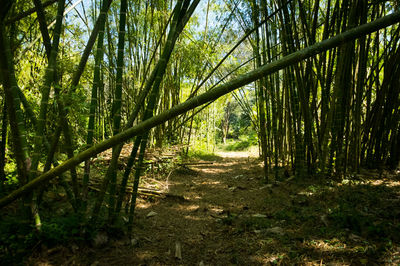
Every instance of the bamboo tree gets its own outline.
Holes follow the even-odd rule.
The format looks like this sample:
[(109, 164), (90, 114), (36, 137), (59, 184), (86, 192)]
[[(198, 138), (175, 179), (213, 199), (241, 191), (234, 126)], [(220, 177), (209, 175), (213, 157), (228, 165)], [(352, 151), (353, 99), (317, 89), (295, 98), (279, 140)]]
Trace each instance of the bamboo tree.
[[(97, 199), (93, 210), (92, 221), (94, 224), (97, 220), (99, 211), (102, 204), (104, 198), (105, 192), (108, 188), (109, 183), (111, 179), (112, 179), (114, 174), (114, 170), (110, 167), (109, 167), (106, 174), (106, 178), (103, 181), (102, 187)], [(113, 152), (113, 156), (110, 165), (117, 165), (119, 154), (122, 149), (122, 145), (119, 145)], [(165, 71), (165, 65), (164, 59), (160, 59), (160, 63), (164, 65), (159, 65), (164, 67), (161, 71), (161, 67), (156, 66), (157, 73), (160, 71), (160, 72)], [(153, 75), (154, 71), (151, 75), (155, 78), (151, 77), (148, 82), (149, 83), (156, 82), (157, 74), (156, 74)], [(176, 12), (181, 11), (177, 8), (173, 10)], [(145, 87), (151, 87), (151, 83), (150, 86), (145, 85), (147, 86)], [(144, 99), (146, 95), (143, 95)], [(171, 51), (169, 52), (172, 52), (172, 48)], [(173, 26), (172, 29), (174, 29)], [(170, 48), (172, 47), (167, 47)], [(130, 122), (132, 121), (127, 121)]]
[[(121, 118), (121, 111), (123, 74), (124, 58), (125, 28), (126, 20), (127, 4), (127, 0), (121, 0), (120, 15), (118, 37), (118, 44), (117, 65), (116, 86), (114, 94), (113, 111), (113, 135), (118, 134), (120, 130)], [(115, 195), (116, 189), (117, 169), (115, 168), (112, 172), (111, 178), (110, 179), (109, 208), (108, 219), (111, 224), (115, 218)], [(112, 150), (115, 152), (115, 149)]]
[(3, 190), (3, 186), (6, 179), (6, 177), (4, 169), (5, 165), (6, 146), (7, 138), (8, 124), (7, 117), (8, 119), (7, 111), (7, 107), (6, 100), (3, 96), (3, 106), (2, 125), (1, 130), (2, 128), (0, 147), (0, 191), (2, 192)]
[[(360, 167), (361, 151), (361, 126), (362, 104), (362, 98), (364, 90), (364, 81), (366, 77), (367, 71), (367, 55), (366, 38), (365, 36), (359, 39), (358, 62), (358, 72), (356, 88), (356, 94), (354, 106), (354, 118), (355, 122), (353, 126), (353, 139), (352, 152), (353, 162), (352, 166), (354, 171), (359, 172)], [(360, 23), (362, 24), (366, 23), (367, 17), (367, 2), (364, 0), (358, 2), (358, 9), (361, 10), (361, 14)]]
[[(275, 181), (278, 177), (278, 143), (280, 143), (279, 139), (278, 141), (277, 126), (278, 117), (277, 116), (278, 112), (277, 108), (278, 102), (277, 97), (279, 97), (279, 82), (275, 84), (276, 78), (272, 75), (265, 79), (266, 90), (270, 92), (271, 97), (269, 102), (267, 102), (267, 108), (269, 105), (271, 110), (272, 130), (272, 135), (271, 142), (274, 144), (270, 146), (273, 147), (274, 153), (274, 173)], [(263, 63), (266, 64), (269, 62), (272, 62), (272, 50), (270, 42), (271, 36), (269, 29), (270, 24), (266, 24), (263, 31), (262, 37)], [(268, 18), (268, 13), (266, 1), (261, 1), (262, 8), (265, 18)]]
[[(345, 131), (346, 125), (345, 118), (349, 116), (349, 103), (351, 87), (352, 71), (351, 72), (354, 53), (354, 42), (350, 42), (340, 47), (338, 59), (334, 90), (334, 117), (332, 131), (332, 141), (330, 149), (330, 163), (329, 168), (331, 168), (334, 161), (334, 156), (336, 156), (335, 165), (336, 174), (339, 176), (345, 174), (345, 153), (343, 143), (343, 139), (345, 136)], [(343, 19), (344, 20), (343, 28), (346, 29), (347, 27), (352, 28), (356, 22), (357, 18), (356, 13), (356, 8), (355, 4), (352, 4), (350, 13), (347, 18), (344, 13)], [(341, 7), (345, 10), (349, 7), (346, 6)]]
[(58, 3), (57, 17), (53, 40), (51, 48), (48, 66), (47, 66), (42, 87), (42, 97), (40, 107), (40, 112), (37, 121), (35, 137), (31, 171), (36, 174), (36, 173), (41, 155), (41, 150), (43, 142), (43, 135), (44, 137), (49, 98), (51, 86), (54, 80), (56, 70), (58, 50), (59, 43), (62, 27), (62, 23), (64, 8), (65, 0), (60, 0)]
[(113, 0), (103, 0), (102, 2), (101, 9), (95, 24), (87, 42), (77, 67), (76, 68), (72, 77), (71, 84), (72, 91), (74, 91), (78, 85), (81, 77), (85, 68), (87, 61), (91, 52), (100, 30), (102, 23), (106, 20), (106, 16)]
[[(233, 79), (206, 92), (198, 96), (192, 98), (158, 115), (146, 120), (139, 124), (121, 132), (120, 133), (85, 150), (76, 155), (71, 159), (45, 173), (4, 197), (0, 201), (0, 207), (3, 207), (48, 181), (82, 162), (87, 159), (105, 150), (121, 143), (137, 135), (142, 134), (155, 126), (186, 112), (196, 107), (218, 98), (236, 89), (253, 82), (258, 79), (274, 73), (289, 66), (328, 50), (366, 35), (381, 29), (400, 22), (400, 12), (396, 12), (378, 19), (372, 22), (356, 27), (328, 39), (305, 48), (283, 57), (273, 62)], [(1, 67), (4, 61), (0, 60)], [(4, 68), (1, 68), (3, 77)], [(4, 58), (2, 53), (0, 58)], [(6, 83), (3, 78), (3, 84)]]
[[(54, 81), (56, 70), (58, 49), (62, 27), (62, 23), (65, 4), (65, 0), (60, 0), (58, 4), (55, 29), (53, 35), (53, 42), (50, 49), (50, 39), (46, 30), (47, 35), (43, 35), (45, 45), (48, 52), (49, 58), (48, 66), (45, 71), (44, 79), (42, 89), (42, 97), (41, 99), (39, 116), (37, 121), (34, 144), (34, 150), (32, 156), (32, 165), (30, 171), (30, 176), (33, 180), (38, 174), (37, 170), (41, 154), (41, 148), (42, 148), (45, 131), (48, 104), (51, 86)], [(41, 226), (40, 216), (38, 212), (37, 197), (32, 198), (32, 212), (35, 218), (36, 227), (40, 230)], [(38, 13), (43, 15), (41, 4), (36, 2)], [(41, 28), (46, 26), (42, 18)], [(75, 177), (75, 185), (76, 183), (76, 175)]]
[[(259, 135), (261, 147), (261, 155), (263, 159), (264, 164), (263, 168), (264, 170), (264, 174), (265, 182), (269, 182), (268, 171), (269, 167), (268, 158), (266, 123), (265, 104), (264, 90), (265, 88), (263, 86), (265, 83), (264, 79), (260, 79), (257, 83), (256, 90), (257, 90), (258, 102), (259, 131)], [(254, 0), (250, 3), (252, 4), (252, 18), (256, 29), (255, 33), (255, 37), (256, 43), (253, 49), (256, 59), (256, 66), (257, 68), (261, 66), (261, 57), (259, 53), (260, 49), (260, 40), (258, 26), (259, 28), (259, 14), (258, 3)]]
[[(131, 127), (136, 119), (152, 86), (155, 79), (158, 68), (160, 64), (160, 60), (153, 70), (150, 76), (147, 81), (146, 86), (143, 88), (145, 81), (144, 79), (141, 86), (139, 90), (140, 92), (134, 109), (128, 118), (127, 124), (125, 125), (125, 129)], [(112, 159), (106, 174), (106, 180), (108, 179), (107, 177), (112, 175), (116, 170), (119, 156), (122, 150), (123, 145), (121, 144), (114, 148), (112, 155)], [(117, 215), (122, 204), (123, 193), (125, 193), (126, 186), (129, 175), (128, 173), (127, 177), (125, 174), (121, 182), (120, 189), (120, 196), (119, 194), (116, 210)], [(129, 165), (133, 165), (135, 157), (132, 155), (137, 153), (137, 148), (135, 152), (135, 145), (132, 150), (131, 155), (128, 160), (128, 164), (126, 172), (130, 172)], [(161, 37), (156, 45), (155, 49), (149, 63), (150, 64), (153, 59), (158, 46), (161, 42)], [(148, 65), (144, 70), (144, 76), (150, 68)], [(164, 28), (162, 35), (163, 35), (165, 31), (168, 24)], [(147, 9), (147, 3), (146, 6)]]
[[(179, 23), (183, 23), (183, 16), (187, 10), (186, 9), (190, 1), (185, 1), (179, 0), (176, 5), (173, 11), (173, 17), (170, 30), (165, 45), (164, 50), (159, 61), (156, 68), (157, 71), (154, 76), (154, 79), (151, 85), (153, 86), (149, 96), (149, 99), (143, 119), (143, 121), (150, 119), (153, 115), (155, 104), (159, 95), (159, 90), (161, 82), (166, 70), (167, 65), (176, 41), (183, 27), (179, 30)], [(130, 170), (133, 165), (133, 161), (140, 146), (140, 151), (137, 163), (131, 197), (130, 204), (128, 227), (128, 234), (131, 233), (136, 202), (137, 194), (142, 167), (149, 134), (149, 130), (141, 136), (137, 136), (129, 159), (124, 178), (126, 179), (129, 175)]]
[[(398, 96), (399, 92), (398, 85), (400, 81), (397, 75), (400, 73), (400, 69), (396, 63), (400, 56), (400, 50), (398, 47), (394, 47), (388, 55), (388, 58), (385, 60), (384, 77), (381, 88), (378, 92), (370, 113), (365, 124), (366, 127), (370, 127), (370, 129), (364, 131), (370, 132), (368, 138), (368, 147), (366, 161), (367, 165), (371, 166), (373, 164), (379, 168), (381, 168), (388, 157), (388, 151), (391, 150), (390, 145), (390, 136), (392, 135), (396, 136), (397, 126), (399, 122), (399, 112), (398, 110), (400, 103)], [(396, 142), (393, 138), (392, 141)]]
[[(57, 37), (53, 39), (53, 44), (50, 44), (50, 39), (46, 24), (42, 7), (40, 3), (35, 3), (38, 14), (38, 16), (41, 16), (39, 20), (40, 24), (40, 28), (43, 38), (49, 62), (49, 66), (46, 70), (44, 91), (43, 98), (45, 100), (41, 106), (41, 111), (39, 118), (39, 123), (36, 123), (36, 131), (44, 131), (43, 125), (46, 121), (45, 116), (42, 122), (40, 118), (43, 113), (42, 112), (47, 113), (46, 106), (49, 99), (49, 93), (51, 84), (54, 83), (54, 89), (58, 103), (61, 127), (63, 131), (65, 139), (65, 147), (68, 157), (71, 158), (74, 156), (72, 136), (71, 135), (69, 126), (67, 122), (66, 115), (64, 108), (64, 104), (60, 101), (59, 96), (58, 80), (59, 78), (57, 73), (56, 66), (52, 60), (57, 60), (59, 38), (61, 29), (59, 29), (58, 20), (63, 18), (64, 10), (58, 10), (58, 12), (55, 29), (57, 32)], [(76, 168), (71, 168), (70, 170), (73, 190), (75, 199), (71, 203), (76, 211), (79, 195)], [(41, 141), (39, 138), (39, 142), (44, 141), (45, 146), (49, 149), (49, 145), (44, 134)], [(36, 153), (37, 157), (33, 169), (37, 169), (37, 166), (40, 154)], [(69, 189), (64, 181), (62, 181), (66, 190), (68, 196), (70, 196)], [(59, 139), (60, 135), (57, 134), (54, 136)], [(58, 143), (57, 139), (52, 143)], [(52, 157), (48, 159), (52, 162)], [(36, 143), (38, 138), (34, 139)], [(55, 55), (54, 54), (54, 49), (56, 49)], [(40, 149), (39, 145), (36, 149)]]
[[(101, 67), (103, 60), (104, 52), (103, 48), (104, 42), (104, 35), (105, 23), (106, 19), (100, 21), (96, 53), (95, 56), (95, 64), (94, 69), (93, 82), (91, 94), (91, 99), (87, 134), (86, 143), (90, 148), (93, 144), (94, 130), (94, 125), (96, 112), (96, 108), (98, 105), (98, 98), (101, 81)], [(85, 160), (84, 173), (82, 184), (82, 189), (83, 208), (84, 212), (86, 208), (87, 194), (88, 187), (90, 175), (90, 160)], [(102, 3), (105, 4), (105, 2)]]
[[(190, 0), (183, 0), (185, 1), (179, 0), (176, 5), (174, 16), (171, 24), (171, 28), (160, 60), (161, 63), (159, 67), (149, 99), (144, 116), (143, 121), (149, 120), (152, 117), (156, 101), (159, 95), (159, 91), (162, 80), (165, 73), (170, 56), (177, 40), (179, 36), (195, 9), (199, 2), (198, 0), (193, 1), (190, 5)], [(143, 161), (148, 139), (149, 131), (146, 131), (141, 139), (139, 156), (138, 158), (137, 169), (135, 173), (131, 203), (129, 212), (128, 233), (130, 235), (132, 230), (134, 213), (141, 170), (143, 166)]]
[[(5, 31), (4, 22), (4, 18), (8, 10), (11, 6), (11, 2), (10, 5), (6, 5), (3, 11), (0, 15), (0, 50), (3, 51), (0, 55), (0, 79), (2, 82), (7, 106), (7, 110), (14, 146), (14, 153), (16, 157), (18, 177), (22, 186), (28, 182), (28, 173), (30, 169), (31, 161), (29, 154), (29, 148), (26, 139), (26, 130), (18, 94), (18, 87), (15, 75), (11, 50), (9, 41)], [(25, 197), (24, 200), (25, 210), (27, 210), (30, 203), (29, 198)]]
[[(292, 129), (294, 137), (295, 153), (294, 169), (297, 177), (304, 177), (305, 173), (304, 160), (304, 141), (301, 130), (302, 126), (300, 107), (305, 107), (306, 106), (304, 96), (302, 79), (299, 75), (300, 70), (297, 64), (291, 66), (286, 71), (286, 75), (289, 101), (291, 109), (293, 125)], [(283, 28), (281, 37), (282, 39), (284, 54), (289, 54), (295, 52), (295, 45), (291, 28), (290, 18), (287, 7), (286, 0), (282, 0), (277, 3), (280, 8), (279, 17)], [(299, 92), (294, 89), (295, 85), (297, 85)], [(304, 101), (300, 106), (299, 101)], [(298, 98), (300, 93), (300, 99)]]
[[(39, 119), (39, 123), (34, 122), (37, 132), (41, 131), (42, 134), (40, 138), (36, 138), (35, 142), (39, 141), (44, 143), (49, 152), (47, 161), (45, 167), (45, 171), (50, 169), (50, 165), (53, 161), (57, 165), (59, 164), (53, 160), (54, 152), (56, 147), (48, 145), (44, 132), (44, 125), (46, 122), (46, 115), (43, 120), (40, 118), (43, 113), (47, 113), (47, 106), (48, 104), (50, 87), (52, 83), (56, 84), (54, 88), (57, 96), (58, 95), (57, 80), (58, 80), (56, 67), (57, 63), (58, 45), (60, 37), (64, 8), (64, 3), (59, 2), (59, 6), (55, 29), (55, 35), (53, 39), (53, 44), (50, 43), (50, 39), (45, 20), (43, 13), (44, 14), (40, 1), (35, 0), (36, 9), (39, 17), (40, 29), (43, 37), (47, 55), (48, 56), (49, 64), (46, 70), (44, 84), (44, 91)], [(73, 158), (73, 154), (71, 138), (69, 127), (65, 119), (59, 119), (62, 126), (58, 127), (63, 129), (66, 140), (67, 151), (69, 158)], [(74, 196), (77, 197), (78, 193), (78, 189), (77, 176), (75, 168), (70, 169), (73, 186)], [(75, 199), (71, 196), (69, 188), (62, 176), (61, 181), (66, 191), (72, 205), (76, 210), (76, 204)], [(37, 169), (37, 166), (40, 154), (36, 153), (36, 161), (31, 170)], [(65, 117), (63, 105), (59, 102), (61, 117)], [(52, 141), (55, 146), (58, 142), (59, 134), (55, 134), (55, 139)], [(31, 109), (26, 102), (26, 100), (22, 93), (21, 98), (25, 100), (24, 102), (27, 110), (31, 110)], [(43, 192), (43, 189), (39, 194), (39, 198)], [(40, 144), (36, 149), (40, 150)], [(30, 117), (35, 117), (32, 113)], [(59, 8), (61, 4), (63, 8)], [(36, 120), (32, 118), (33, 121)]]

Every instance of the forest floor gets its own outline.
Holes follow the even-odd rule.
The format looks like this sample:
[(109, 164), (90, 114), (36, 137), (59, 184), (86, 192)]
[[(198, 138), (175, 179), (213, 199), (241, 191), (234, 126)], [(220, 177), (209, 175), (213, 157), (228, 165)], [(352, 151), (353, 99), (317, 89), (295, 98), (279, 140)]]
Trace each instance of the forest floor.
[(141, 197), (138, 201), (132, 240), (115, 235), (108, 236), (106, 244), (100, 247), (71, 245), (44, 250), (31, 256), (28, 264), (41, 265), (294, 265), (397, 265), (400, 261), (400, 176), (394, 174), (380, 175), (371, 171), (342, 182), (330, 182), (312, 179), (299, 181), (284, 175), (281, 168), (281, 177), (275, 184), (265, 184), (262, 177), (263, 171), (259, 160), (245, 152), (218, 153), (211, 161), (195, 161), (202, 164), (194, 164), (176, 168), (164, 183), (169, 192), (163, 197)]

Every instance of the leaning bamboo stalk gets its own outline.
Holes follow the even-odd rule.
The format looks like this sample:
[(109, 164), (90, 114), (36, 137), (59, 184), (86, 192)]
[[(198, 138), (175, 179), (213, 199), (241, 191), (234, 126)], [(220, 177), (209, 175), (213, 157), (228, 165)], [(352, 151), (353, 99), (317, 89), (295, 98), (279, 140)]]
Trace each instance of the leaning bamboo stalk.
[[(118, 145), (113, 151), (113, 155), (112, 160), (106, 174), (106, 178), (103, 181), (102, 189), (98, 196), (93, 210), (92, 221), (93, 223), (97, 221), (99, 211), (101, 206), (103, 202), (105, 193), (110, 181), (113, 182), (114, 176), (116, 175), (115, 170), (118, 161), (118, 157), (122, 147), (122, 145)], [(167, 42), (165, 49), (164, 47), (164, 52), (156, 67), (156, 71), (154, 75), (154, 79), (150, 79), (146, 85), (146, 87), (152, 88), (151, 87), (154, 81), (156, 87), (160, 75), (162, 75), (165, 70), (169, 57), (172, 51), (171, 43)], [(172, 22), (171, 29), (168, 39), (171, 39), (171, 36), (174, 36), (176, 28), (176, 23)], [(150, 105), (154, 96), (153, 96), (155, 92), (154, 87), (150, 94), (149, 105)], [(176, 13), (180, 11), (180, 8), (175, 8), (174, 11)], [(148, 111), (146, 111), (144, 121), (148, 115)], [(179, 3), (182, 1), (178, 1), (176, 6), (179, 7)], [(174, 20), (179, 16), (175, 15)], [(148, 110), (149, 106), (148, 105), (146, 109)], [(154, 70), (152, 74), (153, 76)]]
[[(11, 18), (10, 18), (5, 21), (5, 25), (9, 25), (10, 24), (15, 23), (24, 18), (31, 15), (36, 12), (36, 8), (34, 7), (20, 13)], [(57, 2), (57, 0), (50, 0), (43, 3), (41, 3), (42, 8), (45, 8)]]
[(0, 200), (0, 207), (3, 207), (25, 194), (62, 173), (79, 164), (85, 160), (103, 151), (128, 140), (133, 137), (143, 133), (160, 124), (201, 105), (218, 98), (241, 87), (253, 82), (258, 79), (318, 54), (381, 29), (400, 22), (400, 11), (366, 24), (359, 26), (328, 39), (283, 57), (278, 60), (254, 70), (193, 98), (173, 107), (170, 109), (122, 132), (78, 154), (73, 158), (66, 161), (62, 164), (45, 173), (1, 199)]
[[(51, 44), (51, 40), (47, 27), (46, 19), (44, 9), (41, 0), (33, 0), (35, 7), (39, 24), (40, 30), (42, 35), (43, 43), (44, 44), (47, 56), (49, 59), (51, 56), (51, 49), (52, 51)], [(57, 26), (55, 31), (56, 33), (57, 31)]]
[[(139, 94), (138, 99), (134, 108), (130, 115), (128, 116), (128, 120), (124, 128), (127, 129), (131, 127), (136, 119), (145, 101), (145, 100), (149, 93), (154, 82), (159, 66), (161, 62), (159, 61), (154, 68), (146, 82), (145, 83), (146, 79), (144, 79), (142, 84), (139, 90)], [(153, 59), (154, 58), (159, 45), (161, 44), (162, 37), (160, 37), (158, 41), (148, 64), (145, 68), (144, 73), (145, 77), (150, 69), (150, 64)], [(115, 156), (118, 158), (122, 149), (122, 144), (115, 148), (115, 152), (113, 152), (113, 156)], [(162, 36), (163, 36), (172, 17), (172, 14), (168, 21), (163, 30)], [(116, 164), (116, 162), (118, 161), (114, 160)], [(110, 163), (110, 167), (112, 166)]]
[[(160, 86), (166, 70), (168, 62), (178, 37), (182, 31), (193, 12), (199, 2), (198, 0), (193, 1), (189, 8), (190, 0), (185, 0), (184, 2), (178, 1), (177, 5), (178, 9), (175, 11), (179, 11), (174, 16), (171, 26), (171, 30), (167, 39), (164, 51), (160, 60), (161, 64), (155, 80), (154, 85), (149, 98), (149, 102), (146, 108), (143, 121), (150, 119), (153, 115), (156, 103), (160, 93)], [(143, 165), (143, 161), (149, 135), (149, 131), (146, 131), (141, 139), (140, 148), (140, 152), (138, 158), (138, 168), (135, 173), (133, 188), (133, 194), (132, 192), (130, 211), (129, 209), (128, 233), (130, 236), (133, 225), (133, 219), (135, 208), (138, 188), (141, 172)], [(180, 4), (182, 8), (179, 8)]]
[[(143, 87), (145, 88), (140, 90), (139, 99), (133, 111), (129, 116), (128, 121), (125, 128), (130, 128), (137, 117), (146, 97), (147, 97), (153, 85), (159, 71), (160, 67), (163, 63), (163, 61), (159, 60), (153, 70), (145, 85), (143, 81), (141, 88)], [(109, 179), (114, 179), (114, 177), (119, 156), (123, 146), (124, 145), (120, 144), (113, 149), (112, 159), (109, 165), (104, 182), (107, 183)], [(139, 141), (135, 152), (135, 146), (133, 149), (130, 156), (127, 168), (130, 168), (129, 165), (133, 166), (134, 160), (133, 153), (136, 157), (137, 148), (139, 147), (141, 137), (138, 137), (136, 141)], [(120, 191), (124, 190), (127, 180), (129, 176), (130, 170), (126, 170), (124, 176), (123, 180), (121, 181), (121, 185)], [(118, 210), (120, 205), (120, 199), (118, 199), (116, 209)], [(94, 214), (100, 206), (99, 204), (96, 204), (95, 210)], [(172, 13), (176, 13), (178, 6), (175, 7)], [(158, 43), (156, 47), (161, 43), (161, 37)], [(102, 201), (101, 197), (102, 193), (99, 196), (99, 200)], [(152, 57), (153, 58), (156, 50), (155, 50)], [(165, 26), (164, 31), (167, 30)], [(115, 211), (117, 213), (120, 211)], [(170, 20), (172, 16), (171, 14)]]

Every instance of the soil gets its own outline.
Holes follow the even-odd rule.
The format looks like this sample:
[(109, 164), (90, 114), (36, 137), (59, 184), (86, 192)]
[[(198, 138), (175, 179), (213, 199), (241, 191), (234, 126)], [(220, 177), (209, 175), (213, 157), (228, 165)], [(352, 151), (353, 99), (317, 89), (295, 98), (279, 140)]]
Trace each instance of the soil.
[(72, 244), (45, 250), (31, 256), (29, 263), (36, 265), (292, 265), (388, 265), (400, 263), (399, 226), (398, 222), (400, 210), (399, 176), (395, 175), (377, 177), (379, 173), (368, 172), (352, 179), (357, 181), (336, 183), (312, 179), (299, 181), (291, 177), (285, 169), (280, 169), (279, 177), (274, 184), (265, 184), (261, 164), (254, 154), (250, 155), (244, 152), (218, 153), (219, 158), (212, 161), (196, 161), (202, 164), (192, 164), (178, 167), (166, 180), (161, 180), (168, 189), (163, 197), (141, 197), (138, 201), (132, 238), (116, 234), (112, 235), (105, 235), (105, 244), (97, 247)]

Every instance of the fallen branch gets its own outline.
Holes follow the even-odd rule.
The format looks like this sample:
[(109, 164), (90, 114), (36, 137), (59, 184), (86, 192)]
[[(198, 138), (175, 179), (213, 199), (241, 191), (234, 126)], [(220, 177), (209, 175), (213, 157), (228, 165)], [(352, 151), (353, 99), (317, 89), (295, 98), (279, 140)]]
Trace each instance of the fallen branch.
[[(154, 190), (143, 188), (139, 188), (138, 190), (138, 194), (148, 196), (161, 197), (165, 198), (166, 197), (176, 196), (176, 195), (165, 193), (164, 193), (161, 191)], [(100, 192), (100, 190), (97, 186), (89, 185), (88, 188), (93, 191)], [(126, 190), (127, 195), (132, 193), (132, 189), (133, 188), (129, 187)]]
[(176, 164), (179, 166), (195, 165), (211, 165), (215, 163), (212, 162), (194, 162), (190, 163), (182, 163)]

